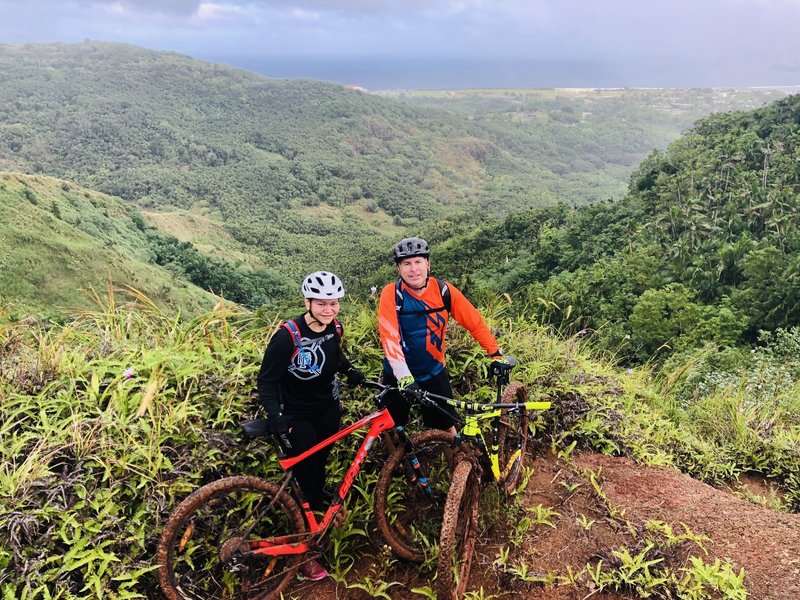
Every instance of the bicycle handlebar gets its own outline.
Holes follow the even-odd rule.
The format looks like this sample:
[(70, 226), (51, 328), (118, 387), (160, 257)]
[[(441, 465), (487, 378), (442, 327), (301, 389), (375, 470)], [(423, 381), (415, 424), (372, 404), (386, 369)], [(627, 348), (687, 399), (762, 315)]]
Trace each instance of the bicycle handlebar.
[(381, 383), (376, 381), (364, 380), (360, 385), (364, 387), (376, 389), (380, 390), (384, 390), (389, 387)]
[[(246, 419), (239, 424), (245, 435), (251, 438), (267, 436), (277, 436), (268, 430), (268, 420), (262, 418)], [(376, 381), (370, 381), (366, 380), (360, 384), (365, 387), (379, 390), (379, 394), (375, 398), (379, 400), (388, 393), (394, 390), (402, 391), (392, 387), (388, 386)]]
[(471, 413), (489, 412), (494, 410), (527, 408), (533, 410), (544, 410), (551, 407), (550, 401), (535, 401), (504, 403), (484, 403), (454, 399), (422, 390), (406, 390), (393, 386), (389, 386), (376, 381), (363, 381), (362, 386), (379, 390), (375, 400), (381, 405), (381, 401), (386, 394), (393, 392), (398, 392), (409, 401), (418, 403), (424, 406), (433, 406), (438, 407), (441, 402)]
[(435, 405), (435, 400), (426, 397), (424, 392), (420, 390), (416, 391), (412, 391), (400, 388), (396, 386), (391, 386), (375, 381), (365, 381), (360, 385), (380, 391), (375, 397), (376, 402), (381, 408), (383, 405), (382, 400), (388, 393), (396, 392), (402, 395), (406, 400), (424, 405)]
[(509, 409), (517, 409), (526, 408), (536, 410), (544, 410), (551, 407), (551, 402), (547, 401), (535, 401), (504, 403), (484, 403), (454, 399), (432, 393), (425, 391), (421, 391), (420, 395), (427, 397), (428, 401), (433, 404), (439, 402), (443, 402), (447, 404), (471, 413), (489, 412), (494, 410)]

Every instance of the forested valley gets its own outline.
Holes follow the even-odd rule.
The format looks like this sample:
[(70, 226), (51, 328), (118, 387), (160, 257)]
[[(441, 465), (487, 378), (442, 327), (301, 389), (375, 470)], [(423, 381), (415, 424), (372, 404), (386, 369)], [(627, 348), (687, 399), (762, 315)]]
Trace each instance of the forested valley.
[(779, 90), (753, 90), (479, 91), (457, 94), (401, 94), (402, 102), (315, 81), (273, 80), (255, 74), (170, 53), (158, 53), (119, 44), (88, 42), (73, 45), (7, 46), (0, 47), (0, 169), (55, 177), (119, 198), (140, 211), (145, 224), (181, 242), (153, 235), (152, 262), (186, 272), (193, 283), (253, 308), (284, 297), (301, 275), (321, 265), (346, 275), (354, 290), (364, 291), (376, 280), (390, 276), (385, 259), (392, 242), (429, 224), (444, 238), (465, 227), (529, 208), (582, 205), (622, 197), (632, 170), (655, 148), (663, 149), (698, 117), (715, 110), (758, 106), (786, 94)]
[[(299, 313), (298, 278), (321, 267), (341, 273), (349, 293), (342, 311), (345, 351), (370, 378), (378, 378), (382, 358), (370, 288), (393, 280), (390, 245), (404, 235), (419, 235), (431, 242), (433, 272), (466, 291), (518, 365), (513, 376), (553, 407), (532, 419), (532, 443), (521, 487), (506, 499), (488, 486), (481, 500), (480, 542), (470, 598), (784, 598), (800, 592), (794, 549), (800, 536), (800, 205), (800, 97), (781, 90), (570, 90), (356, 91), (317, 81), (276, 80), (179, 55), (87, 40), (79, 45), (0, 45), (0, 588), (4, 598), (160, 598), (153, 554), (164, 522), (173, 506), (200, 485), (226, 475), (247, 473), (273, 479), (278, 471), (271, 446), (243, 439), (239, 422), (259, 415), (252, 391), (265, 343), (282, 319)], [(431, 562), (414, 568), (386, 554), (369, 519), (380, 452), (367, 463), (348, 502), (349, 516), (324, 553), (333, 577), (322, 588), (299, 588), (292, 597), (433, 598)], [(487, 360), (465, 331), (454, 325), (448, 335), (448, 363), (458, 396), (488, 399)], [(346, 419), (352, 421), (375, 407), (367, 390), (346, 390)], [(336, 446), (331, 475), (340, 478), (352, 449)]]

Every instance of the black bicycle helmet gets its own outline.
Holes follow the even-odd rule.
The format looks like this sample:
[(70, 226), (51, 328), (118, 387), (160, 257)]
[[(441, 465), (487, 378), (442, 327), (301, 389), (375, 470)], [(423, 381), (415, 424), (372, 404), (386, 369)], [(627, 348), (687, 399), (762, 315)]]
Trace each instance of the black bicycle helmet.
[(398, 263), (402, 260), (407, 258), (420, 257), (429, 258), (430, 254), (430, 248), (425, 240), (417, 237), (412, 237), (403, 239), (394, 246), (393, 253), (395, 262)]

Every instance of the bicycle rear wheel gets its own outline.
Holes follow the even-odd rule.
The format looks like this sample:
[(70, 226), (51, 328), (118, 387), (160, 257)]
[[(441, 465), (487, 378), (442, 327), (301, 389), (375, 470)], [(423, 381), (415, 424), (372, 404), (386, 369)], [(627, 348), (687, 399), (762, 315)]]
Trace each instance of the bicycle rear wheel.
[(438, 600), (456, 600), (462, 598), (467, 588), (477, 534), (480, 485), (480, 473), (474, 464), (468, 460), (458, 462), (453, 472), (451, 485), (444, 510), (440, 541), (440, 551), (437, 564), (436, 591)]
[(421, 432), (411, 437), (407, 443), (400, 446), (391, 454), (380, 472), (376, 488), (375, 507), (377, 525), (386, 542), (397, 556), (411, 562), (423, 562), (426, 557), (434, 554), (439, 536), (444, 506), (451, 479), (454, 436), (446, 431), (433, 429)]
[(198, 489), (177, 506), (167, 521), (156, 554), (162, 591), (170, 600), (209, 599), (263, 600), (276, 598), (291, 580), (303, 558), (302, 554), (272, 556), (253, 554), (248, 542), (252, 540), (291, 536), (288, 541), (301, 542), (307, 528), (297, 503), (274, 483), (256, 477), (234, 476), (212, 482)]
[[(511, 493), (516, 489), (523, 466), (529, 432), (529, 416), (527, 411), (524, 407), (519, 409), (504, 409), (500, 417), (499, 434), (499, 451), (498, 455), (500, 471), (500, 480), (506, 493)], [(527, 402), (528, 394), (523, 384), (515, 381), (510, 383), (505, 389), (500, 402), (506, 403)]]

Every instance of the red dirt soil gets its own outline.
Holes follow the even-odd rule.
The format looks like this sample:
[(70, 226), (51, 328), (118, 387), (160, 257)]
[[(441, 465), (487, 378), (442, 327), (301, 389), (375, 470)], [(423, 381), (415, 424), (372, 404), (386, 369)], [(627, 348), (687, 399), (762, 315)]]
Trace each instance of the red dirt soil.
[[(731, 561), (737, 573), (743, 567), (750, 600), (786, 600), (800, 598), (800, 515), (782, 513), (749, 502), (728, 491), (719, 490), (670, 468), (642, 466), (629, 459), (584, 452), (574, 456), (570, 465), (550, 455), (530, 459), (535, 472), (519, 499), (529, 516), (537, 505), (554, 509), (553, 526), (538, 524), (518, 538), (519, 546), (512, 544), (513, 533), (507, 523), (488, 524), (480, 534), (470, 577), (469, 590), (483, 589), (486, 598), (538, 600), (605, 600), (638, 598), (634, 591), (597, 590), (585, 576), (575, 582), (546, 585), (536, 582), (529, 583), (495, 564), (501, 548), (512, 549), (507, 567), (524, 563), (531, 575), (542, 576), (551, 573), (562, 577), (602, 558), (605, 565), (611, 565), (611, 551), (624, 546), (641, 551), (641, 543), (629, 528), (643, 532), (648, 521), (657, 520), (669, 524), (677, 535), (683, 532), (682, 522), (696, 535), (711, 538), (703, 543), (708, 555), (691, 543), (668, 558), (668, 564), (678, 572), (690, 552), (710, 564), (717, 558)], [(376, 548), (372, 557), (366, 558), (345, 576), (350, 583), (365, 579), (401, 582), (385, 591), (394, 599), (419, 599), (425, 596), (410, 591), (415, 587), (433, 585), (415, 566), (396, 561), (385, 568), (375, 569), (380, 550)], [(323, 600), (369, 598), (363, 591), (335, 584), (330, 578), (324, 582), (297, 584), (288, 591), (287, 598)], [(594, 493), (587, 472), (597, 473), (605, 503)], [(616, 518), (609, 514), (608, 505), (617, 509)]]
[(767, 509), (724, 491), (719, 490), (670, 468), (639, 466), (629, 459), (584, 453), (576, 462), (577, 466), (594, 470), (602, 468), (603, 490), (615, 504), (627, 507), (626, 518), (639, 524), (655, 518), (667, 522), (680, 532), (679, 523), (686, 523), (693, 532), (711, 538), (704, 545), (709, 553), (709, 558), (731, 559), (737, 569), (745, 568), (745, 584), (753, 599), (783, 599), (800, 598), (800, 515), (784, 513)]

